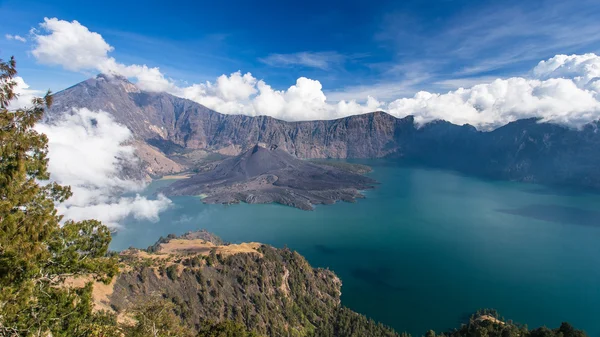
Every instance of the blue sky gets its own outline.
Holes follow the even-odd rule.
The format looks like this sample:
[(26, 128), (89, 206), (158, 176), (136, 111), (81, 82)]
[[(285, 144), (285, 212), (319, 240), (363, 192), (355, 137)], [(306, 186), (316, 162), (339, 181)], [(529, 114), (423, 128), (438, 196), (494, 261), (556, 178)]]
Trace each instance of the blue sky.
[[(424, 122), (439, 118), (486, 127), (518, 118), (537, 116), (579, 125), (596, 117), (590, 110), (600, 111), (600, 83), (595, 80), (600, 73), (600, 0), (560, 1), (556, 0), (512, 1), (435, 0), (375, 1), (354, 0), (338, 1), (191, 1), (175, 5), (164, 1), (99, 1), (87, 6), (78, 1), (0, 0), (0, 57), (16, 56), (20, 74), (32, 88), (57, 91), (93, 76), (103, 69), (125, 71), (144, 90), (164, 91), (196, 101), (220, 112), (254, 115), (264, 114), (288, 120), (327, 119), (382, 109), (399, 117), (409, 114), (421, 116)], [(543, 59), (556, 66), (544, 69), (544, 79), (555, 76), (572, 81), (551, 89), (556, 83), (538, 83), (531, 70)], [(481, 83), (491, 86), (465, 93), (453, 91), (460, 87), (468, 88)], [(54, 28), (42, 27), (45, 18), (55, 18)], [(524, 79), (492, 84), (495, 79), (511, 77)], [(79, 39), (71, 45), (69, 35), (78, 29)], [(51, 37), (43, 47), (39, 37)], [(221, 84), (216, 78), (224, 74), (228, 77)], [(573, 55), (570, 59), (560, 58), (559, 54)], [(46, 53), (41, 56), (35, 52), (45, 48)], [(140, 70), (142, 64), (150, 68)]]
[[(83, 7), (80, 1), (17, 1), (0, 1), (0, 33), (25, 36), (46, 17), (56, 17), (63, 20), (77, 20), (92, 31), (100, 33), (115, 50), (110, 54), (121, 62), (159, 66), (170, 78), (191, 82), (199, 82), (236, 71), (249, 72), (277, 88), (289, 87), (300, 75), (319, 80), (327, 92), (353, 93), (381, 87), (381, 91), (390, 90), (390, 96), (408, 96), (418, 90), (450, 89), (457, 84), (467, 84), (480, 78), (523, 74), (541, 60), (560, 54), (595, 52), (600, 48), (600, 1), (469, 1), (465, 0), (413, 1), (198, 1), (175, 5), (162, 1), (147, 1), (143, 6), (136, 2), (106, 0)], [(56, 67), (40, 66), (28, 52), (28, 44), (1, 39), (0, 52), (3, 58), (14, 54), (18, 59), (21, 73), (32, 86), (57, 89), (85, 78), (90, 74), (70, 73)], [(296, 53), (305, 53), (303, 58)]]
[[(577, 128), (600, 118), (600, 0), (495, 0), (418, 0), (270, 1), (251, 0), (229, 1), (129, 1), (125, 0), (75, 1), (0, 0), (0, 58), (17, 57), (19, 75), (33, 90), (27, 90), (21, 81), (17, 107), (30, 104), (32, 98), (47, 89), (58, 91), (105, 71), (127, 76), (138, 86), (124, 85), (123, 90), (163, 91), (198, 102), (220, 113), (272, 116), (287, 121), (331, 119), (380, 110), (400, 118), (412, 115), (418, 125), (441, 119), (460, 125), (467, 123), (485, 131), (519, 119), (532, 117)], [(50, 170), (59, 183), (72, 186), (78, 204), (65, 204), (60, 210), (68, 219), (95, 218), (114, 226), (127, 216), (152, 219), (171, 202), (166, 199), (116, 198), (114, 191), (136, 185), (114, 177), (125, 154), (131, 154), (128, 129), (112, 120), (110, 112), (73, 109), (54, 124), (38, 126), (50, 137)], [(64, 171), (66, 161), (82, 169)], [(99, 200), (111, 200), (111, 204), (98, 204)]]

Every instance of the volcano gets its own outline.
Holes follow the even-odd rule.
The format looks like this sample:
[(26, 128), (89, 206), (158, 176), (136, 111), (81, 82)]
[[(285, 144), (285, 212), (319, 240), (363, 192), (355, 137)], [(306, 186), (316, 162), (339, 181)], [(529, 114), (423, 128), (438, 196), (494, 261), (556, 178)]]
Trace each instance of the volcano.
[(200, 195), (204, 203), (220, 203), (227, 204), (243, 202), (250, 203), (277, 203), (311, 211), (316, 204), (332, 204), (339, 200), (351, 202), (364, 196), (358, 191), (375, 187), (376, 181), (359, 173), (368, 171), (365, 166), (335, 162), (316, 162), (299, 159), (274, 145), (270, 146), (255, 145), (245, 152), (237, 156), (228, 158), (214, 165), (209, 169), (186, 179), (180, 180), (163, 189), (162, 192), (170, 196), (181, 195)]

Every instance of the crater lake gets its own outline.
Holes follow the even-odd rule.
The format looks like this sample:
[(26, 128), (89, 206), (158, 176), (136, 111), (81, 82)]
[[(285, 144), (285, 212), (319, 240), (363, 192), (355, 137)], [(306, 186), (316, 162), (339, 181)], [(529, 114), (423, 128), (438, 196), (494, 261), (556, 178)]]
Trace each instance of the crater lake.
[[(316, 207), (312, 212), (274, 204), (205, 205), (196, 197), (172, 197), (173, 204), (156, 222), (128, 219), (113, 237), (111, 249), (120, 250), (130, 247), (146, 248), (163, 236), (201, 229), (206, 229), (233, 243), (256, 241), (279, 247), (286, 246), (301, 253), (314, 266), (332, 269), (342, 279), (342, 304), (398, 330), (420, 336), (430, 329), (440, 332), (456, 327), (479, 308), (495, 308), (505, 318), (534, 327), (545, 325), (556, 327), (565, 320), (595, 337), (600, 335), (600, 195), (531, 184), (486, 180), (444, 171), (405, 166), (386, 160), (360, 161), (374, 169), (369, 176), (381, 182), (376, 189), (364, 192), (366, 198), (355, 202)], [(148, 195), (173, 181), (159, 180), (150, 184), (144, 193)]]

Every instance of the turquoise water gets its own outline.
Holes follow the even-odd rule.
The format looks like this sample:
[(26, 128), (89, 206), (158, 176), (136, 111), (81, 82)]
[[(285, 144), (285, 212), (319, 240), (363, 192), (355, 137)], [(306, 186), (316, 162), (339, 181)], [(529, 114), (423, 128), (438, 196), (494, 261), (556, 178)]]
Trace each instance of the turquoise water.
[[(367, 198), (356, 202), (317, 207), (312, 213), (278, 205), (204, 205), (195, 197), (173, 198), (174, 207), (161, 214), (160, 222), (129, 220), (113, 239), (112, 248), (119, 250), (132, 246), (146, 248), (162, 236), (204, 228), (231, 242), (258, 241), (280, 247), (287, 246), (303, 254), (313, 266), (328, 267), (337, 273), (343, 281), (343, 304), (378, 321), (420, 337), (428, 328), (440, 331), (455, 327), (478, 308), (496, 308), (505, 317), (535, 327), (543, 325), (555, 327), (565, 320), (585, 330), (593, 337), (600, 337), (600, 196), (518, 183), (482, 180), (449, 172), (399, 166), (385, 161), (368, 161), (375, 171), (370, 174), (382, 184), (376, 189), (365, 192)], [(148, 193), (169, 181), (157, 181), (149, 187)]]

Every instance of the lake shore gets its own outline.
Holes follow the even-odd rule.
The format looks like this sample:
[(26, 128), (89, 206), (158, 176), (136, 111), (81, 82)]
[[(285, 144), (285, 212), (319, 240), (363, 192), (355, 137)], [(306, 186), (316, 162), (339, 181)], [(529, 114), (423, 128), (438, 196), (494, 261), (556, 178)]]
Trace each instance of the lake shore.
[(176, 174), (174, 175), (166, 175), (162, 177), (159, 179), (157, 180), (177, 180), (190, 178), (193, 175), (189, 174)]

